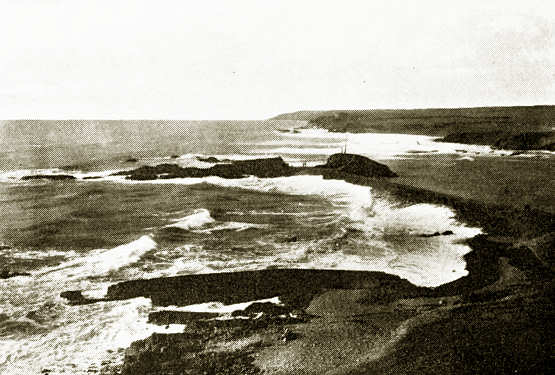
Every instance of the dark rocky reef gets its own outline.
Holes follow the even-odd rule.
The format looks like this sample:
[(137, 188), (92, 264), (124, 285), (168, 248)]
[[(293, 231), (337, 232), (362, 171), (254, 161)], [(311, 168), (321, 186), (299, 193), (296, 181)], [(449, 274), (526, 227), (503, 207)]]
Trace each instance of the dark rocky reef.
[(2, 269), (4, 270), (0, 270), (0, 279), (6, 279), (19, 276), (31, 276), (31, 274), (26, 272), (12, 271), (8, 269)]
[(226, 178), (240, 178), (250, 174), (259, 177), (274, 177), (291, 175), (293, 171), (280, 157), (277, 158), (257, 159), (253, 160), (235, 161), (230, 164), (219, 164), (209, 168), (184, 168), (174, 164), (162, 164), (155, 166), (144, 166), (131, 171), (124, 171), (116, 173), (115, 175), (126, 175), (128, 179), (139, 180), (166, 179), (173, 178), (195, 178), (212, 176), (216, 176)]
[(453, 231), (449, 230), (442, 232), (437, 232), (437, 231), (431, 234), (423, 234), (419, 236), (424, 238), (442, 236), (452, 235), (454, 234)]
[(69, 301), (67, 302), (71, 305), (82, 305), (105, 301), (105, 299), (90, 299), (83, 296), (81, 291), (77, 290), (75, 291), (65, 291), (60, 294), (60, 297), (64, 298)]
[[(197, 156), (196, 158), (198, 161), (210, 163), (217, 163), (224, 162), (224, 160), (221, 160), (212, 156), (207, 157), (203, 157)], [(225, 160), (226, 163), (229, 160)]]
[(32, 175), (24, 176), (20, 179), (23, 180), (35, 180), (39, 179), (58, 180), (73, 180), (77, 179), (72, 175), (68, 175), (60, 174), (58, 175)]
[(352, 154), (343, 153), (341, 154), (335, 154), (330, 156), (323, 168), (334, 169), (344, 173), (367, 177), (396, 177), (398, 176), (385, 165), (374, 161), (363, 156)]
[[(117, 172), (113, 175), (122, 175), (133, 180), (145, 180), (179, 178), (196, 178), (214, 176), (225, 178), (240, 178), (250, 175), (263, 178), (288, 176), (305, 173), (309, 174), (322, 173), (326, 174), (331, 171), (339, 172), (366, 177), (394, 177), (398, 176), (386, 166), (359, 155), (349, 154), (336, 154), (330, 156), (326, 164), (318, 167), (310, 168), (299, 168), (291, 167), (283, 161), (281, 157), (226, 162), (226, 164), (218, 164), (208, 168), (183, 168), (178, 165), (165, 163), (155, 166), (143, 166), (134, 170)], [(224, 161), (211, 157), (206, 158), (198, 158), (198, 160), (213, 163), (218, 163)]]
[(153, 304), (162, 306), (177, 305), (188, 305), (214, 301), (218, 301), (229, 304), (262, 299), (278, 296), (289, 305), (295, 307), (302, 307), (318, 291), (331, 288), (340, 289), (354, 289), (358, 288), (379, 289), (379, 298), (385, 300), (391, 295), (409, 297), (428, 292), (426, 288), (417, 287), (399, 277), (379, 272), (297, 269), (272, 269), (268, 270), (189, 275), (173, 277), (125, 281), (109, 287), (106, 298), (110, 300), (119, 300), (140, 297), (151, 298)]

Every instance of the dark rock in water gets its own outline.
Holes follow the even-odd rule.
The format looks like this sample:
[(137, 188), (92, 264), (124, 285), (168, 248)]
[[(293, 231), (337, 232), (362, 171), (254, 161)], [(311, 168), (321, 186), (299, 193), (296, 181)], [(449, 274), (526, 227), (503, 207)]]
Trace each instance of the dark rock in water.
[(6, 279), (19, 276), (31, 276), (31, 274), (26, 272), (11, 271), (8, 269), (4, 269), (0, 271), (0, 279)]
[(82, 299), (85, 297), (81, 294), (83, 293), (79, 290), (75, 290), (77, 291), (66, 291), (61, 293), (60, 296), (60, 297), (68, 299)]
[(407, 297), (421, 294), (426, 289), (417, 287), (398, 277), (379, 272), (346, 271), (336, 270), (282, 269), (218, 273), (210, 274), (202, 274), (127, 281), (112, 285), (108, 289), (107, 300), (117, 300), (141, 297), (151, 298), (153, 304), (162, 306), (177, 305), (181, 306), (214, 301), (219, 301), (228, 304), (257, 300), (279, 296), (282, 302), (293, 307), (303, 307), (310, 299), (313, 294), (322, 289), (336, 288), (341, 289), (378, 288), (384, 291), (383, 295), (387, 300), (388, 296)]
[(167, 311), (160, 311), (154, 312), (149, 314), (148, 318), (148, 322), (160, 325), (175, 324), (185, 324), (195, 320), (212, 319), (221, 315), (217, 313), (203, 312), (172, 311), (165, 310)]
[(220, 160), (216, 158), (211, 156), (209, 157), (203, 158), (205, 157), (198, 157), (198, 156), (196, 157), (198, 161), (210, 163), (217, 163), (221, 162)]
[(125, 160), (125, 162), (130, 163), (137, 163), (138, 161), (138, 159), (136, 158), (129, 158)]
[(296, 236), (290, 236), (292, 237), (288, 237), (284, 239), (284, 242), (289, 243), (296, 242), (298, 241), (298, 237)]
[(104, 301), (104, 299), (93, 299), (87, 298), (83, 296), (81, 291), (77, 290), (75, 291), (67, 291), (60, 293), (60, 297), (64, 298), (68, 300), (69, 304), (74, 305), (83, 305), (98, 302)]
[(31, 180), (40, 179), (59, 180), (75, 180), (76, 178), (72, 175), (65, 175), (59, 174), (61, 175), (32, 175), (24, 176), (20, 179), (23, 180)]
[[(126, 176), (130, 180), (146, 180), (180, 178), (196, 178), (214, 176), (225, 178), (240, 178), (251, 175), (264, 178), (290, 176), (296, 173), (318, 173), (335, 171), (347, 174), (368, 177), (394, 177), (398, 176), (386, 166), (359, 155), (349, 154), (335, 154), (330, 157), (325, 165), (313, 168), (294, 168), (285, 163), (281, 157), (234, 161), (224, 164), (217, 164), (209, 168), (184, 168), (178, 165), (165, 163), (155, 166), (143, 166), (134, 170), (117, 172), (112, 175)], [(197, 156), (198, 160), (205, 162), (216, 163), (225, 161), (213, 157), (203, 158)]]
[(79, 291), (66, 291), (61, 293), (60, 296), (61, 297), (66, 299), (70, 301), (79, 300), (81, 300), (85, 298), (82, 294), (82, 292), (78, 290)]
[(128, 179), (137, 180), (170, 179), (168, 178), (195, 178), (212, 176), (216, 176), (224, 178), (241, 178), (245, 176), (252, 175), (259, 177), (277, 177), (291, 175), (293, 170), (285, 163), (281, 157), (276, 158), (271, 158), (237, 161), (225, 165), (219, 164), (209, 168), (184, 168), (174, 164), (170, 164), (166, 163), (155, 166), (144, 166), (131, 171), (124, 171), (115, 173), (114, 175), (125, 175)]
[(0, 245), (0, 250), (4, 250), (11, 249), (11, 247), (6, 245)]
[(5, 321), (9, 319), (9, 316), (7, 314), (1, 313), (0, 314), (0, 322)]
[(442, 232), (435, 232), (432, 234), (423, 234), (419, 236), (421, 237), (434, 237), (446, 235), (452, 235), (454, 234), (453, 231), (449, 230)]
[(327, 168), (339, 170), (345, 173), (368, 177), (397, 177), (398, 175), (391, 171), (387, 166), (360, 155), (341, 153), (343, 154), (335, 154), (330, 156), (323, 168)]
[(179, 158), (179, 155), (173, 154), (170, 156), (171, 159), (175, 159)]
[(103, 178), (100, 176), (87, 176), (89, 177), (85, 177), (82, 179), (87, 180), (91, 180)]

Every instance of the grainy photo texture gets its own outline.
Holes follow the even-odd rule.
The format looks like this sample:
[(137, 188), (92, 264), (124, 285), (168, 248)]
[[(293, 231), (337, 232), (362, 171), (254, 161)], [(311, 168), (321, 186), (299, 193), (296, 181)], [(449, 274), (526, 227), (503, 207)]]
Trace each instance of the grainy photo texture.
[(272, 1), (44, 1), (0, 1), (0, 375), (21, 375), (336, 374), (553, 374), (553, 292), (555, 116), (555, 8), (546, 1), (470, 1), (446, 4), (439, 1)]

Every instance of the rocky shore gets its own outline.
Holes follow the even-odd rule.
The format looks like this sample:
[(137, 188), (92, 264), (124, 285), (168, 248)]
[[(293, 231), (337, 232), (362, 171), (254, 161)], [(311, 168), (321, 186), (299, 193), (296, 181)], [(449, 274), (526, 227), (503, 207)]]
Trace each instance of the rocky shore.
[[(393, 173), (364, 158), (347, 154), (331, 157), (325, 165), (313, 168), (290, 168), (280, 158), (217, 165), (202, 171), (172, 166), (142, 167), (126, 173), (128, 179), (168, 178), (203, 173), (207, 175), (236, 176), (249, 173), (263, 177), (303, 173), (322, 174), (327, 178), (340, 178), (352, 183), (370, 186), (378, 193), (386, 194), (406, 203), (435, 203), (449, 206), (456, 212), (457, 220), (483, 228), (484, 234), (467, 241), (473, 251), (464, 256), (470, 275), (436, 288), (417, 287), (397, 277), (378, 272), (284, 269), (193, 275), (122, 282), (109, 287), (106, 297), (99, 301), (146, 297), (155, 305), (165, 309), (151, 313), (148, 321), (157, 325), (184, 324), (183, 333), (157, 334), (134, 343), (126, 350), (124, 363), (119, 372), (125, 374), (442, 374), (506, 373), (535, 374), (552, 373), (551, 350), (553, 346), (553, 265), (552, 250), (555, 246), (553, 215), (538, 210), (487, 204), (398, 184), (391, 180), (373, 177), (392, 177)], [(228, 314), (185, 311), (168, 307), (220, 301), (226, 305), (279, 297), (279, 303), (256, 303)], [(74, 304), (98, 302), (84, 298), (79, 291), (70, 291), (61, 295)]]

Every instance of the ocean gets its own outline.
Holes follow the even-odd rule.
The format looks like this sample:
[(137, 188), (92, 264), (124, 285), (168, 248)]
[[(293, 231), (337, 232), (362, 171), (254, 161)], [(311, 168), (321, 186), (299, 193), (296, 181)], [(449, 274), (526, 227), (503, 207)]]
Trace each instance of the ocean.
[[(102, 297), (109, 285), (122, 280), (202, 273), (279, 268), (314, 268), (381, 271), (399, 276), (416, 285), (434, 287), (467, 275), (463, 256), (471, 250), (463, 241), (481, 233), (481, 229), (458, 222), (452, 209), (438, 205), (401, 203), (368, 187), (314, 176), (226, 179), (217, 177), (132, 181), (110, 174), (120, 170), (164, 163), (176, 163), (182, 166), (208, 167), (214, 165), (200, 159), (210, 156), (230, 160), (279, 156), (292, 165), (314, 165), (325, 162), (326, 157), (347, 147), (348, 152), (362, 154), (387, 164), (440, 155), (442, 160), (466, 162), (475, 154), (504, 155), (485, 146), (436, 143), (433, 137), (395, 134), (338, 134), (316, 129), (287, 130), (307, 124), (299, 121), (200, 122), (144, 121), (136, 122), (70, 121), (27, 124), (8, 122), (0, 124), (0, 207), (0, 268), (31, 274), (0, 280), (0, 374), (81, 374), (100, 373), (122, 361), (124, 348), (154, 332), (178, 332), (179, 326), (161, 327), (146, 323), (149, 312), (159, 310), (146, 298), (72, 306), (58, 295), (65, 290), (82, 290), (85, 296)], [(76, 181), (21, 180), (22, 176), (34, 174), (72, 174)], [(454, 234), (445, 236), (425, 236), (448, 231)]]

